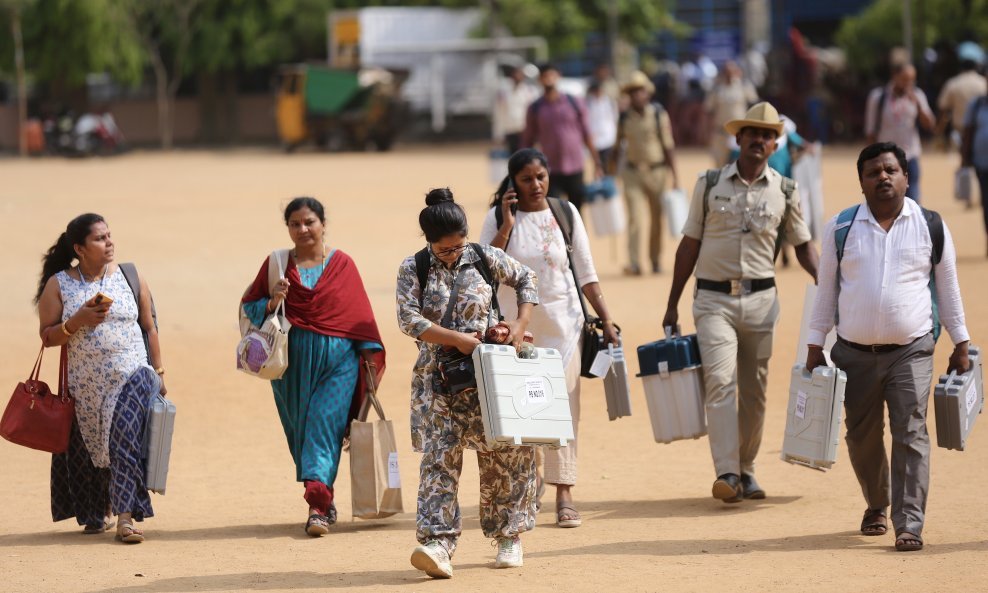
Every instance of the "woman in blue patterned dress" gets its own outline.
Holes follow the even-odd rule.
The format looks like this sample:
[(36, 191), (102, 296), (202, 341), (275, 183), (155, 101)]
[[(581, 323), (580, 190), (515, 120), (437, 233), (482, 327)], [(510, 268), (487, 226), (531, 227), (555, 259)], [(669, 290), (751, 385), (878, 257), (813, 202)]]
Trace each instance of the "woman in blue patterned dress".
[(305, 531), (314, 538), (328, 533), (328, 528), (336, 519), (333, 485), (337, 475), (343, 441), (363, 402), (367, 373), (374, 373), (377, 385), (384, 370), (384, 350), (371, 307), (355, 264), (348, 255), (325, 245), (325, 217), (323, 205), (312, 197), (300, 197), (292, 200), (285, 209), (284, 217), (294, 248), (284, 255), (287, 263), (279, 280), (270, 287), (268, 267), (279, 263), (266, 260), (242, 300), (243, 311), (255, 326), (261, 326), (265, 318), (284, 303), (286, 317), (292, 325), (288, 339), (289, 364), (283, 376), (271, 382), (278, 411), (296, 468), (296, 480), (305, 484), (304, 498), (310, 506)]
[[(51, 476), (52, 520), (75, 518), (87, 534), (99, 534), (113, 527), (108, 514), (118, 515), (116, 538), (127, 543), (140, 543), (145, 534), (133, 524), (154, 515), (144, 480), (143, 439), (145, 421), (151, 397), (157, 392), (166, 393), (157, 331), (153, 321), (150, 290), (142, 277), (139, 304), (120, 267), (114, 263), (114, 244), (105, 220), (97, 214), (84, 214), (72, 220), (44, 258), (43, 269), (35, 301), (38, 305), (41, 338), (46, 347), (67, 347), (69, 391), (75, 399), (76, 416), (67, 453), (53, 455)], [(100, 293), (110, 298), (98, 303), (95, 295)], [(148, 336), (147, 350), (142, 337), (142, 329)]]

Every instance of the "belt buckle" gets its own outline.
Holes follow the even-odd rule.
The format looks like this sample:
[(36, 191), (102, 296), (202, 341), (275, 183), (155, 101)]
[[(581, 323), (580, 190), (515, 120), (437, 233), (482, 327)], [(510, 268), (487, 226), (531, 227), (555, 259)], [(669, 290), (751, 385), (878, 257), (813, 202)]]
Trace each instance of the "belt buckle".
[(751, 293), (751, 285), (750, 281), (740, 280), (730, 280), (731, 288), (730, 296), (743, 296)]

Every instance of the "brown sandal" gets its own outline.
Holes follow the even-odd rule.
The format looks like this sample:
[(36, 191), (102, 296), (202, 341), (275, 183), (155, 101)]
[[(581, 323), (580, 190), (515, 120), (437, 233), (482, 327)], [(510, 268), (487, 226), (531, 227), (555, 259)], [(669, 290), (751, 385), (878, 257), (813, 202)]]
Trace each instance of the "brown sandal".
[[(556, 503), (557, 515), (557, 526), (563, 528), (574, 528), (582, 525), (582, 519), (579, 513), (572, 504), (573, 503)], [(563, 517), (567, 516), (570, 518), (564, 519)]]
[(869, 536), (878, 536), (885, 535), (888, 529), (887, 520), (887, 516), (884, 509), (866, 509), (860, 528), (862, 535)]
[(917, 551), (922, 550), (924, 546), (924, 543), (921, 537), (907, 532), (898, 533), (895, 543), (895, 549), (900, 552)]
[(313, 513), (309, 517), (305, 526), (305, 530), (308, 535), (314, 537), (319, 537), (329, 533), (329, 517), (317, 513)]

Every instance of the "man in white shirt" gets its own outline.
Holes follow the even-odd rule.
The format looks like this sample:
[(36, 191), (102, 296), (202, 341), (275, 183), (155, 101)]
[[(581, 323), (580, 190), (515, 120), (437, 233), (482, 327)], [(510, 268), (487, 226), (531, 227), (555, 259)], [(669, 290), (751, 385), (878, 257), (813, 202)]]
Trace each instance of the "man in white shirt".
[(504, 141), (506, 149), (512, 154), (520, 149), (520, 140), (526, 124), (526, 116), (528, 107), (539, 95), (537, 88), (527, 82), (523, 69), (515, 66), (507, 79), (503, 80), (498, 92), (496, 106), (494, 113), (494, 135), (496, 139)]
[(899, 145), (906, 155), (907, 161), (906, 171), (908, 180), (906, 195), (917, 201), (920, 201), (920, 158), (922, 151), (921, 140), (918, 128), (920, 126), (929, 131), (933, 129), (935, 124), (934, 116), (924, 92), (915, 86), (916, 70), (911, 64), (899, 64), (894, 67), (892, 79), (888, 85), (873, 89), (868, 97), (865, 115), (865, 131), (869, 144), (877, 142), (891, 142)]
[[(831, 220), (824, 231), (818, 278), (818, 292), (811, 320), (806, 365), (809, 370), (826, 364), (821, 345), (836, 322), (837, 342), (830, 353), (835, 365), (848, 375), (845, 400), (848, 454), (868, 505), (861, 526), (862, 535), (884, 535), (887, 530), (886, 508), (891, 504), (896, 537), (895, 548), (900, 551), (920, 550), (923, 546), (922, 534), (929, 480), (930, 439), (925, 425), (933, 370), (933, 355), (938, 325), (933, 303), (939, 306), (939, 318), (955, 345), (947, 371), (969, 369), (967, 332), (956, 271), (955, 252), (949, 230), (936, 213), (925, 211), (913, 200), (906, 200), (906, 154), (894, 143), (876, 143), (863, 149), (856, 164), (866, 203)], [(885, 449), (883, 408), (887, 403), (892, 437), (891, 476)], [(837, 235), (846, 225), (847, 231), (839, 261)], [(942, 251), (939, 263), (934, 262), (940, 228), (942, 232)], [(934, 279), (934, 291), (930, 289), (931, 272)]]

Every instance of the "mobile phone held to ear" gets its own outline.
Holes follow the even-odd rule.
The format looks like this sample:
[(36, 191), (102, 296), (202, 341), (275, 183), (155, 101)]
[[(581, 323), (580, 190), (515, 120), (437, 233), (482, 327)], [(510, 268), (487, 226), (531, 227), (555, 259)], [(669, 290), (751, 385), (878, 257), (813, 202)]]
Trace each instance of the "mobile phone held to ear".
[[(505, 192), (506, 193), (509, 191), (516, 192), (514, 185), (513, 180), (509, 175), (507, 186)], [(511, 211), (513, 214), (517, 213), (518, 206), (517, 203), (517, 192), (514, 197), (515, 203), (510, 206)]]
[(99, 291), (93, 298), (93, 304), (96, 305), (106, 304), (109, 305), (113, 303), (113, 299), (107, 295)]

